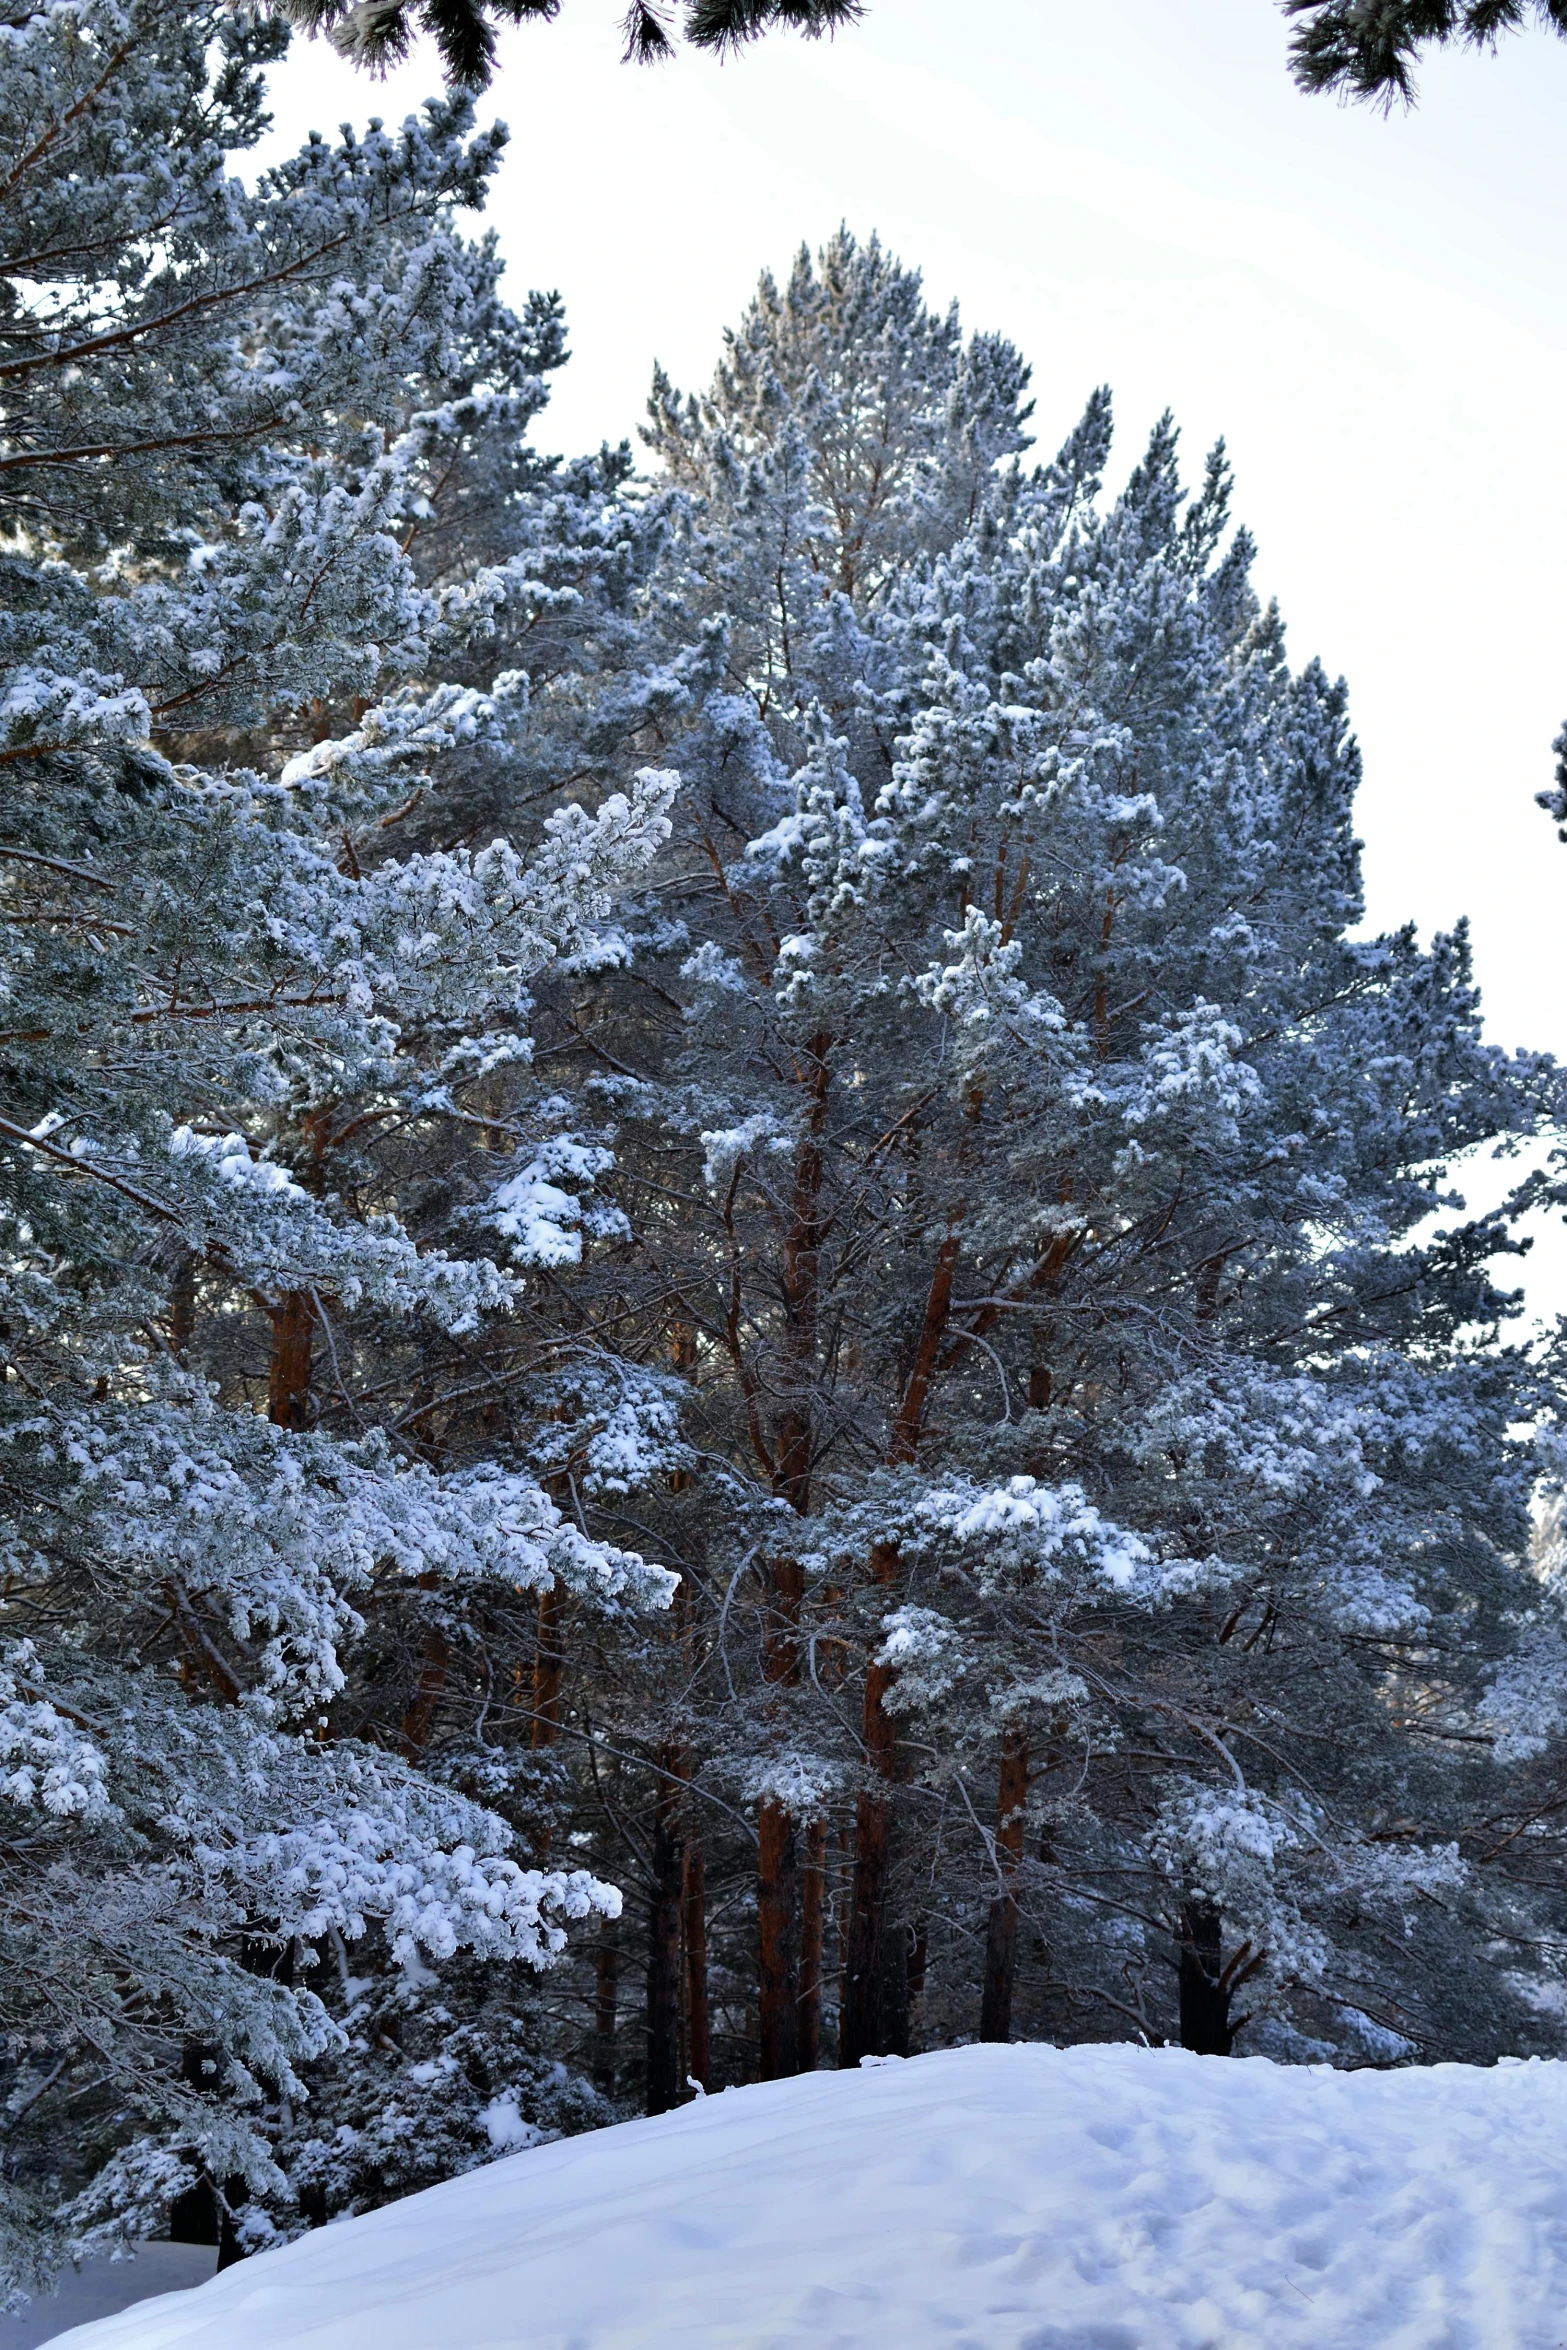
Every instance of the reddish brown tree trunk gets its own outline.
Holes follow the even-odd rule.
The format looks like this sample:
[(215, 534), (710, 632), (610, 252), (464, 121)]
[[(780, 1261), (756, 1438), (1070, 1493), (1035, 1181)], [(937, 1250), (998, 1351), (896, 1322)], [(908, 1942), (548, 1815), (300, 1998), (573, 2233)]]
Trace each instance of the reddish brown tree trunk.
[(797, 1863), (795, 1823), (784, 1805), (770, 1795), (759, 1808), (758, 1904), (759, 1924), (759, 2075), (764, 2081), (792, 2076), (798, 2068), (797, 2009), (799, 1978), (795, 1920)]
[(822, 1972), (824, 1952), (826, 1821), (814, 1820), (806, 1828), (803, 1867), (801, 1872), (800, 1941), (797, 2046), (797, 2069), (802, 2073), (816, 2070), (820, 2057)]
[(564, 1596), (559, 1584), (553, 1584), (539, 1596), (529, 1744), (535, 1751), (554, 1745), (559, 1735), (563, 1665), (562, 1634)]
[(286, 1292), (278, 1303), (267, 1308), (272, 1328), (268, 1391), (268, 1417), (275, 1425), (289, 1430), (308, 1426), (315, 1316), (309, 1292), (297, 1290)]
[(979, 2038), (983, 2041), (1007, 2041), (1010, 2036), (1016, 1974), (1018, 1913), (1014, 1881), (1023, 1848), (1025, 1812), (1029, 1778), (1029, 1749), (1027, 1729), (1014, 1723), (1004, 1733), (1000, 1771), (995, 1854), (1006, 1888), (998, 1892), (990, 1904)]
[(428, 1742), (436, 1709), (446, 1684), (450, 1659), (449, 1647), (445, 1634), (438, 1626), (430, 1625), (425, 1630), (421, 1668), (413, 1696), (402, 1720), (401, 1731), (405, 1751), (411, 1760), (417, 1760)]
[(699, 1837), (687, 1836), (684, 1853), (683, 1872), (684, 1944), (688, 2031), (688, 2074), (704, 2091), (712, 2087), (711, 2027), (708, 1986), (705, 1851)]
[(678, 1745), (666, 1744), (658, 1752), (660, 1774), (654, 1799), (647, 1974), (647, 2110), (651, 2115), (667, 2111), (680, 2101), (680, 1974), (683, 1873), (680, 1834), (680, 1786), (685, 1757)]

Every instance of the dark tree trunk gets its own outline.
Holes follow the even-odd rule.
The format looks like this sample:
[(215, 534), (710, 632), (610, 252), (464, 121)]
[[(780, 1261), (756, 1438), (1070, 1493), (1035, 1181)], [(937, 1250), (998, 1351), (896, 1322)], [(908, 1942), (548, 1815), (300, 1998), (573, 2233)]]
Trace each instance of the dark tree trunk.
[[(249, 2200), (245, 2178), (236, 2174), (225, 2180), (221, 2194), (212, 2178), (205, 2174), (170, 2205), (169, 2235), (172, 2242), (216, 2246), (218, 2250), (217, 2268), (224, 2269), (244, 2257), (232, 2216)], [(185, 2044), (181, 2064), (181, 2077), (189, 2087), (210, 2094), (221, 2082), (223, 2067), (222, 2052), (216, 2044), (192, 2040)]]
[(596, 1961), (592, 2074), (595, 2087), (606, 2097), (614, 2096), (616, 2081), (616, 2047), (620, 1929), (618, 1919), (601, 1920)]
[(170, 2207), (169, 2240), (173, 2242), (218, 2247), (217, 2269), (221, 2271), (246, 2257), (238, 2237), (234, 2214), (248, 2202), (248, 2190), (243, 2176), (236, 2174), (226, 2180), (221, 2196), (211, 2179), (204, 2178), (177, 2198)]
[(852, 2069), (867, 2055), (889, 2053), (879, 2045), (879, 1995), (883, 1958), (882, 1946), (891, 1834), (890, 1799), (884, 1791), (867, 1789), (861, 1792), (856, 1809), (855, 1855), (840, 2024), (839, 2066)]
[(654, 2115), (671, 2109), (681, 2098), (679, 2057), (682, 1858), (679, 1825), (681, 1750), (668, 1744), (659, 1751), (660, 1776), (654, 1805), (647, 1975), (647, 2112)]
[(687, 1836), (683, 1859), (684, 1943), (689, 2056), (688, 2074), (704, 2091), (712, 2087), (711, 2030), (708, 1987), (705, 1852), (699, 1837)]
[[(859, 1796), (856, 1812), (856, 1843), (840, 2030), (839, 2064), (851, 2068), (866, 2056), (908, 2053), (908, 1941), (906, 1932), (887, 1917), (892, 1883), (894, 1788), (900, 1773), (898, 1725), (885, 1703), (896, 1677), (892, 1667), (873, 1662), (867, 1669), (861, 1734), (872, 1779)], [(872, 1581), (886, 1589), (898, 1579), (899, 1559), (894, 1545), (881, 1543), (874, 1548), (868, 1565)]]
[(1230, 2056), (1235, 2032), (1231, 2019), (1231, 2000), (1239, 1979), (1233, 1967), (1225, 1969), (1222, 1958), (1222, 1922), (1220, 1910), (1211, 1903), (1189, 1900), (1182, 1907), (1178, 1921), (1180, 2041), (1183, 2048), (1207, 2055)]
[(186, 1362), (194, 1336), (196, 1317), (196, 1256), (192, 1250), (181, 1249), (178, 1267), (170, 1284), (168, 1312), (168, 1331), (171, 1350), (179, 1361)]
[(1016, 1973), (1018, 1914), (1014, 1879), (1022, 1855), (1029, 1766), (1027, 1729), (1014, 1723), (1005, 1730), (1002, 1748), (995, 1847), (997, 1864), (1005, 1883), (1005, 1891), (998, 1891), (990, 1904), (979, 2038), (985, 2042), (1004, 2042), (1010, 2037)]
[(785, 1807), (771, 1795), (760, 1805), (758, 1863), (759, 1970), (758, 1982), (759, 2078), (769, 2080), (792, 2076), (798, 2069), (797, 2012), (799, 1981), (796, 1924), (797, 1857), (795, 1823)]
[(894, 1801), (891, 1789), (871, 1788), (861, 1793), (856, 1812), (856, 1849), (840, 2030), (839, 2066), (854, 2067), (867, 2055), (908, 2055), (910, 2046), (910, 1932), (905, 1922), (890, 1915), (894, 1848)]
[[(763, 2080), (791, 2077), (798, 2069), (799, 1927), (797, 1911), (798, 1861), (796, 1823), (784, 1804), (771, 1794), (763, 1799), (758, 1812), (757, 1903), (758, 1915), (758, 2077)], [(764, 1663), (765, 1680), (775, 1688), (796, 1686), (800, 1679), (799, 1632), (805, 1576), (799, 1562), (785, 1554), (770, 1561)], [(769, 1714), (777, 1711), (777, 1700), (769, 1700)]]
[(875, 2054), (908, 2057), (913, 2051), (912, 2029), (913, 1967), (917, 1944), (916, 1932), (906, 1921), (892, 1917), (884, 1922), (877, 1990)]
[[(894, 1789), (903, 1774), (896, 1722), (884, 1703), (896, 1679), (893, 1669), (873, 1661), (867, 1666), (862, 1733), (870, 1779), (857, 1803), (856, 1852), (840, 2031), (839, 2066), (856, 2066), (865, 2055), (907, 2055), (909, 2048), (909, 1934), (906, 1926), (887, 1915), (893, 1880)], [(887, 1460), (895, 1468), (917, 1460), (926, 1407), (939, 1370), (950, 1317), (961, 1235), (955, 1227), (942, 1238), (933, 1266), (918, 1342), (889, 1435)], [(874, 1543), (867, 1564), (869, 1581), (887, 1596), (901, 1581), (902, 1564), (895, 1542)]]
[(822, 1975), (824, 1942), (826, 1831), (825, 1820), (812, 1821), (806, 1828), (803, 1866), (801, 1876), (799, 1988), (797, 2004), (797, 2069), (802, 2073), (816, 2070), (820, 2060)]

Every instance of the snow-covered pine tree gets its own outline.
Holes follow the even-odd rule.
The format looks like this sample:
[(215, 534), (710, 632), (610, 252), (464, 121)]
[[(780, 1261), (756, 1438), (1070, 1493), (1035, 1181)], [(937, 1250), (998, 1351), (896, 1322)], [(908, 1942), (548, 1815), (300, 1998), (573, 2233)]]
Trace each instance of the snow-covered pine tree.
[[(620, 1112), (618, 1193), (642, 1243), (642, 1309), (688, 1334), (708, 1505), (687, 1586), (701, 1609), (662, 1715), (690, 1788), (754, 1813), (761, 2070), (788, 2071), (819, 2044), (816, 1999), (837, 1958), (841, 2061), (929, 2036), (1138, 2029), (1228, 2048), (1247, 1979), (1281, 2049), (1474, 2051), (1517, 2043), (1529, 2022), (1493, 1951), (1530, 1926), (1459, 1848), (1499, 1786), (1483, 1762), (1485, 1682), (1528, 1598), (1529, 1422), (1546, 1385), (1497, 1335), (1508, 1309), (1487, 1268), (1511, 1246), (1505, 1216), (1430, 1233), (1455, 1155), (1556, 1115), (1555, 1073), (1483, 1044), (1465, 939), (1363, 938), (1344, 689), (1285, 662), (1280, 620), (1254, 598), (1221, 450), (1188, 498), (1166, 421), (1117, 499), (1100, 501), (1111, 414), (1100, 393), (1053, 464), (1022, 474), (1025, 374), (1013, 351), (927, 312), (915, 276), (843, 233), (781, 292), (767, 279), (703, 401), (655, 385), (651, 438), (682, 501), (659, 586), (723, 642), (729, 674), (671, 754), (683, 774), (673, 847), (636, 968), (598, 987), (599, 1095)], [(655, 1658), (616, 1743), (654, 1755)]]
[[(262, 126), (260, 71), (286, 37), (272, 21), (90, 0), (0, 12), (0, 563), (0, 889), (6, 925), (0, 1114), (3, 1315), (5, 2058), (4, 2270), (11, 2289), (37, 2282), (66, 2251), (134, 2237), (205, 2198), (234, 2249), (302, 2216), (278, 2153), (299, 2140), (304, 2067), (347, 2067), (369, 2127), (386, 2105), (353, 2018), (347, 1951), (364, 1936), (405, 1984), (446, 1963), (549, 1966), (571, 1920), (613, 1917), (619, 1896), (580, 1866), (524, 1866), (508, 1823), (365, 1702), (362, 1665), (389, 1623), (454, 1646), (487, 1593), (529, 1611), (555, 1592), (622, 1615), (667, 1604), (672, 1578), (584, 1530), (526, 1458), (520, 1430), (478, 1452), (423, 1439), (417, 1367), (432, 1342), (460, 1351), (524, 1305), (516, 1265), (560, 1260), (591, 1215), (595, 1152), (485, 1088), (527, 1065), (532, 984), (551, 966), (604, 955), (606, 915), (664, 838), (673, 779), (658, 773), (531, 813), (525, 838), (460, 837), (498, 764), (552, 785), (559, 755), (529, 751), (531, 679), (485, 657), (576, 608), (611, 613), (632, 529), (604, 522), (614, 463), (546, 483), (513, 453), (562, 348), (556, 305), (506, 310), (494, 246), (456, 233), (455, 209), (478, 204), (504, 135), (475, 133), (466, 101), (301, 154), (245, 188), (228, 161)], [(473, 1221), (444, 1249), (398, 1211), (439, 1131), (491, 1146)], [(416, 544), (481, 480), (494, 547), (416, 561)], [(522, 2130), (523, 2051), (460, 2154)], [(454, 842), (417, 844), (401, 824), (439, 798), (443, 772), (459, 786)], [(622, 1479), (648, 1417), (617, 1389)], [(370, 1134), (397, 1135), (405, 1156), (377, 1174)]]

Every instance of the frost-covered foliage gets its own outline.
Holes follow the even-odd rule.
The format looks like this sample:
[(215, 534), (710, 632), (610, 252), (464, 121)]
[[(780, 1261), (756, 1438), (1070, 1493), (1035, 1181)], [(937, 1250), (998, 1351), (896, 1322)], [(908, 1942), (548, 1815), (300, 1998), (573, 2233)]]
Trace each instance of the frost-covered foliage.
[[(1280, 615), (1257, 600), (1221, 448), (1190, 495), (1166, 419), (1117, 495), (1104, 494), (1111, 402), (1099, 392), (1054, 460), (1025, 469), (1026, 371), (1010, 347), (927, 311), (915, 276), (845, 234), (760, 292), (702, 399), (655, 384), (648, 440), (676, 494), (659, 580), (722, 646), (726, 673), (671, 749), (683, 791), (632, 971), (598, 981), (599, 1098), (620, 1120), (614, 1189), (682, 1323), (708, 1464), (667, 1538), (709, 1598), (672, 1665), (654, 1766), (694, 1783), (686, 1834), (756, 1875), (763, 2071), (964, 2033), (1200, 2030), (1298, 2052), (1489, 2051), (1535, 2032), (1499, 1954), (1553, 1948), (1546, 1918), (1481, 1823), (1508, 1798), (1486, 1759), (1527, 1667), (1506, 1661), (1533, 1604), (1528, 1512), (1551, 1376), (1503, 1343), (1508, 1215), (1465, 1222), (1450, 1179), (1457, 1154), (1549, 1127), (1560, 1113), (1556, 1071), (1483, 1042), (1466, 937), (1364, 936), (1353, 810), (1360, 768), (1342, 684), (1286, 659)], [(730, 1847), (718, 1802), (754, 1807), (758, 1861)]]
[(16, 2287), (77, 2246), (205, 2225), (232, 2255), (638, 2102), (945, 2037), (1132, 2033), (1344, 2061), (1557, 2044), (1559, 1921), (1538, 1860), (1566, 1726), (1559, 1575), (1529, 1548), (1535, 1482), (1557, 1472), (1554, 1369), (1504, 1345), (1509, 1216), (1458, 1217), (1453, 1162), (1558, 1119), (1557, 1072), (1483, 1043), (1465, 938), (1362, 937), (1346, 700), (1254, 597), (1221, 451), (1188, 496), (1167, 421), (1114, 496), (1104, 393), (1050, 464), (1027, 468), (1027, 370), (1011, 346), (927, 311), (916, 275), (845, 233), (759, 294), (703, 400), (654, 385), (649, 481), (622, 450), (557, 465), (525, 443), (564, 338), (554, 298), (505, 307), (494, 246), (457, 233), (501, 145), (457, 101), (237, 182), (277, 27), (83, 3), (0, 21), (3, 447), (0, 1476), (5, 1498), (0, 1680), (8, 2154), (0, 2242)]
[[(554, 472), (520, 447), (563, 346), (554, 300), (505, 307), (494, 243), (458, 234), (504, 143), (445, 100), (398, 130), (311, 144), (246, 189), (230, 161), (262, 125), (260, 69), (286, 37), (272, 21), (89, 0), (0, 13), (0, 762), (6, 779), (0, 835), (0, 1308), (5, 1647), (0, 1677), (8, 2283), (24, 2287), (65, 2250), (134, 2234), (218, 2195), (255, 2241), (300, 2208), (286, 2169), (314, 2063), (367, 2099), (329, 1957), (360, 1945), (393, 1985), (455, 1960), (499, 1979), (557, 1964), (573, 1924), (614, 1918), (620, 1894), (580, 1865), (545, 1865), (490, 1802), (427, 1769), (418, 1718), (385, 1724), (354, 1699), (383, 1631), (448, 1643), (496, 1596), (618, 1620), (667, 1605), (673, 1577), (593, 1533), (514, 1441), (463, 1445), (408, 1424), (430, 1349), (471, 1358), (526, 1311), (530, 1251), (430, 1205), (420, 1153), (457, 1175), (470, 1131), (484, 1146), (472, 1206), (549, 1181), (556, 1230), (608, 1230), (591, 1196), (603, 1147), (563, 1142), (559, 1115), (488, 1124), (495, 1070), (528, 1070), (534, 990), (552, 969), (617, 955), (612, 913), (667, 835), (676, 776), (617, 755), (632, 729), (606, 718), (576, 760), (577, 793), (544, 797), (505, 835), (471, 830), (476, 778), (540, 769), (532, 701), (609, 668), (637, 710), (616, 603), (639, 559), (637, 521), (612, 522), (616, 462)], [(638, 1472), (636, 1370), (627, 1367), (603, 1470), (626, 1490)], [(488, 535), (453, 561), (446, 526), (477, 504)], [(553, 628), (552, 651), (531, 675), (518, 651)]]

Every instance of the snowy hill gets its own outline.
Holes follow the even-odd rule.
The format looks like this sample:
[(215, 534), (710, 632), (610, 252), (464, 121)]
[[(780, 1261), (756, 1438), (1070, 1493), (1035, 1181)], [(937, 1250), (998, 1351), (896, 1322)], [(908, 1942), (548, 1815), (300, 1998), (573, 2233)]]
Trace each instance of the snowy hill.
[(59, 2338), (71, 2350), (661, 2350), (848, 2350), (1359, 2350), (1556, 2350), (1567, 2343), (1567, 2063), (1349, 2074), (1118, 2047), (974, 2046), (850, 2074), (825, 2073), (741, 2091), (522, 2155), (236, 2267), (201, 2289), (157, 2299)]

